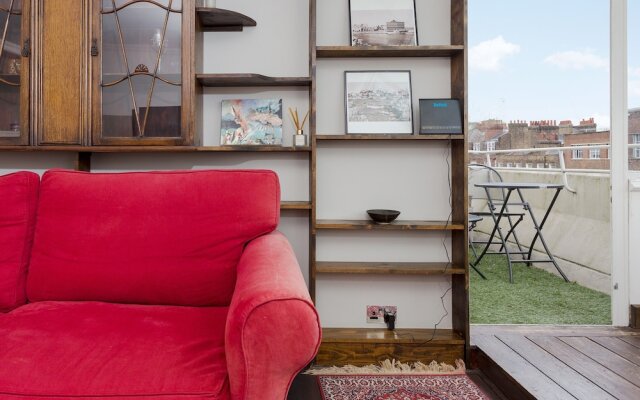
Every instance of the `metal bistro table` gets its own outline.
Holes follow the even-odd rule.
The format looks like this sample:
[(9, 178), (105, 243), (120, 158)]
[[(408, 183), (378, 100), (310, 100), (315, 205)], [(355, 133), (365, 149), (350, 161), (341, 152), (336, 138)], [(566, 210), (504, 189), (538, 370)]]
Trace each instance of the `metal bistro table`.
[[(505, 244), (504, 249), (508, 262), (510, 283), (513, 283), (513, 278), (512, 263), (525, 263), (530, 267), (532, 263), (552, 263), (566, 282), (570, 281), (557, 263), (553, 255), (547, 245), (541, 232), (554, 205), (560, 193), (565, 187), (561, 184), (525, 183), (495, 182), (482, 183), (475, 184), (475, 186), (485, 190), (489, 204), (489, 209), (494, 222), (494, 227), (489, 239), (480, 255), (471, 265), (475, 270), (483, 257), (487, 252), (492, 241), (497, 233), (503, 244)], [(536, 231), (528, 251), (509, 251), (506, 245), (506, 239), (503, 234), (499, 224), (508, 206), (515, 206), (523, 206), (523, 209), (529, 213)], [(556, 191), (547, 209), (541, 222), (539, 224), (529, 204), (524, 198), (523, 191), (531, 189), (547, 189)], [(535, 243), (539, 238), (548, 257), (549, 258), (535, 259), (531, 258)], [(490, 194), (490, 189), (498, 189), (506, 192), (503, 202), (496, 204)], [(513, 191), (517, 192), (520, 199), (520, 203), (508, 203)], [(513, 254), (521, 254), (523, 259), (512, 259)]]

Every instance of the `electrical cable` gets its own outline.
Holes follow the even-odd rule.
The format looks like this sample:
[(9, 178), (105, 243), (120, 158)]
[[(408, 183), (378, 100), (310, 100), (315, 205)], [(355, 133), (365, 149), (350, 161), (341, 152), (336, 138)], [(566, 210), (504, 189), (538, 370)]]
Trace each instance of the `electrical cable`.
[[(445, 223), (444, 233), (443, 234), (442, 245), (446, 254), (447, 262), (444, 270), (445, 274), (452, 265), (451, 257), (446, 243), (447, 239), (447, 228), (452, 224), (453, 208), (452, 183), (451, 174), (451, 164), (450, 162), (452, 146), (452, 138), (450, 135), (448, 142), (448, 144), (445, 150), (445, 159), (447, 166), (447, 178), (449, 189), (449, 200), (450, 212)], [(444, 312), (440, 319), (434, 325), (431, 338), (420, 343), (415, 343), (419, 346), (424, 345), (434, 340), (436, 336), (438, 327), (449, 314), (449, 311), (445, 303), (445, 297), (452, 291), (453, 285), (451, 284), (440, 297), (440, 299)], [(407, 337), (415, 341), (415, 337), (411, 334), (408, 334)], [(398, 337), (403, 337), (403, 334), (399, 334)]]

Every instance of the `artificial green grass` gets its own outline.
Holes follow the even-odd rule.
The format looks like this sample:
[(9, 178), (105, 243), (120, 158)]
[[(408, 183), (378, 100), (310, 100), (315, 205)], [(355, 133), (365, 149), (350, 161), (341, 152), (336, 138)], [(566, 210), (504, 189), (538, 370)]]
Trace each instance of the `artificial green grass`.
[(610, 296), (581, 286), (575, 283), (566, 283), (562, 278), (537, 268), (531, 268), (523, 264), (513, 264), (514, 284), (509, 284), (507, 263), (504, 255), (486, 255), (478, 267), (488, 279), (484, 280), (470, 268), (470, 322), (476, 324), (540, 324), (611, 325), (611, 301)]

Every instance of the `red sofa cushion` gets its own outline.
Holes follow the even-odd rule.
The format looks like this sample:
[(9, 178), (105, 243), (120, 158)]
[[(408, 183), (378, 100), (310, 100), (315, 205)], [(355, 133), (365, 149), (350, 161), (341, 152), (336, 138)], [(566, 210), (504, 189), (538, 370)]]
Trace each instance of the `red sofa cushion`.
[(0, 397), (11, 396), (36, 396), (70, 398), (90, 396), (101, 397), (115, 396), (145, 398), (229, 399), (229, 392), (224, 347), (224, 330), (228, 307), (191, 307), (124, 305), (94, 302), (41, 302), (27, 305), (0, 316)]
[(35, 212), (37, 205), (39, 185), (40, 178), (37, 174), (29, 172), (19, 172), (0, 177), (0, 312), (5, 312), (25, 303), (26, 299), (25, 288), (26, 273), (31, 249), (35, 219)]
[(63, 300), (72, 301), (100, 301), (134, 304), (154, 304), (196, 306), (228, 306), (234, 289), (237, 264), (245, 244), (252, 239), (274, 230), (278, 224), (280, 191), (277, 175), (271, 171), (189, 171), (109, 174), (94, 174), (65, 171), (48, 171), (42, 178), (37, 223), (27, 285), (29, 301)]

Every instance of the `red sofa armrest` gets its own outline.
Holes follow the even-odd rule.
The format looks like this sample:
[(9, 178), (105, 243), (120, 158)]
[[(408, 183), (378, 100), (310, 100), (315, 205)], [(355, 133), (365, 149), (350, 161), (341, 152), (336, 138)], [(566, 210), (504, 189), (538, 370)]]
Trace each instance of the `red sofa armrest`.
[(321, 333), (318, 315), (312, 302), (293, 251), (287, 239), (280, 232), (274, 232), (251, 241), (247, 246), (241, 257), (237, 270), (237, 281), (226, 324), (225, 346), (232, 400), (285, 400), (293, 378), (314, 358), (320, 345)]

